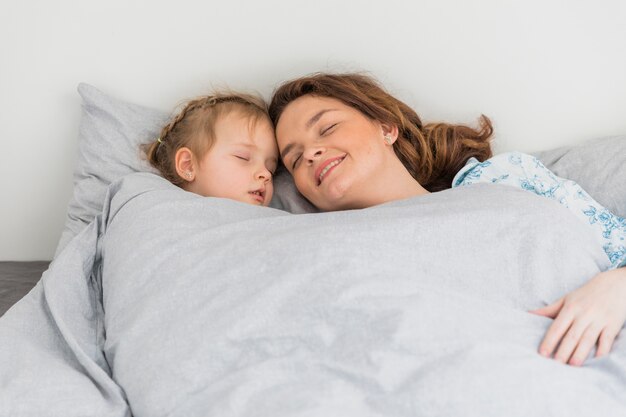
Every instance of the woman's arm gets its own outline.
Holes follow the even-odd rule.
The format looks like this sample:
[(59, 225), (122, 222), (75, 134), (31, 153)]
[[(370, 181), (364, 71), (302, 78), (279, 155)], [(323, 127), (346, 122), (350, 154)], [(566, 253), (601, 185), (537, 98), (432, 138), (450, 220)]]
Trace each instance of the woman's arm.
[(533, 156), (517, 152), (510, 152), (498, 155), (485, 162), (470, 160), (454, 179), (453, 186), (462, 186), (477, 183), (493, 183), (514, 186), (553, 200), (564, 206), (574, 215), (591, 228), (598, 243), (607, 255), (611, 268), (618, 268), (600, 273), (581, 287), (548, 306), (531, 312), (555, 319), (545, 336), (539, 348), (540, 353), (548, 357), (554, 356), (556, 360), (574, 365), (581, 365), (597, 343), (596, 357), (609, 353), (614, 340), (626, 320), (626, 220), (612, 213), (596, 201), (575, 182), (557, 176)]
[(626, 266), (600, 273), (578, 289), (568, 294), (552, 304), (530, 312), (555, 319), (539, 347), (539, 353), (547, 357), (551, 357), (554, 351), (554, 358), (561, 362), (577, 366), (582, 365), (595, 345), (597, 344), (596, 358), (609, 353), (615, 339), (626, 321)]

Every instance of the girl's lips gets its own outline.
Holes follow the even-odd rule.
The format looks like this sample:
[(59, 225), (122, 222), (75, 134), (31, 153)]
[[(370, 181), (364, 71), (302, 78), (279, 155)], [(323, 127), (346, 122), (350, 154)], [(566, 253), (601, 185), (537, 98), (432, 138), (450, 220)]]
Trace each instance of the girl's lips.
[[(331, 158), (321, 163), (319, 167), (315, 171), (315, 179), (318, 187), (320, 186), (326, 176), (338, 166), (342, 162), (346, 155), (335, 157), (336, 158)], [(334, 163), (336, 163), (326, 170), (325, 170), (329, 165)], [(324, 173), (321, 179), (320, 176)]]
[(255, 200), (261, 203), (264, 203), (265, 191), (263, 190), (255, 190), (255, 191), (248, 192)]

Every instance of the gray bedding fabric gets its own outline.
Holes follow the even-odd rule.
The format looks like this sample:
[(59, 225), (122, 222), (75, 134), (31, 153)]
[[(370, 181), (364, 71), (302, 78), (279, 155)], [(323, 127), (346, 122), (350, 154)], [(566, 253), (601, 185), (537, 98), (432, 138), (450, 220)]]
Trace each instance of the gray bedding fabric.
[(0, 262), (0, 317), (15, 303), (31, 290), (39, 280), (49, 264), (49, 261), (35, 261), (31, 262)]
[(556, 202), (511, 187), (479, 184), (351, 212), (294, 215), (283, 211), (186, 193), (153, 174), (133, 174), (110, 186), (103, 212), (57, 256), (37, 286), (0, 319), (0, 416), (288, 416), (626, 416), (626, 341), (619, 337), (609, 357), (589, 359), (582, 368), (563, 365), (538, 355), (537, 347), (552, 320), (526, 312), (559, 298), (609, 266), (609, 261), (587, 227)]

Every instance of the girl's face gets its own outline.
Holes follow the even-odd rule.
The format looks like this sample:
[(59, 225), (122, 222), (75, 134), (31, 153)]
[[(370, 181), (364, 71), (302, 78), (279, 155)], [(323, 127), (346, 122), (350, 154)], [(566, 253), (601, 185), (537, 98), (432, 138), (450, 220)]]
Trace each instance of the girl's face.
[(394, 134), (394, 140), (398, 132), (374, 120), (370, 120), (357, 110), (336, 99), (307, 95), (299, 98), (290, 103), (281, 114), (276, 129), (276, 135), (281, 157), (292, 176), (299, 191), (318, 208), (325, 211), (367, 207), (375, 203), (371, 199), (385, 188), (385, 182), (390, 180), (387, 170), (393, 160), (399, 162), (391, 146), (384, 141), (385, 134)]
[(218, 119), (215, 128), (215, 141), (210, 149), (201, 160), (197, 161), (194, 180), (187, 185), (186, 190), (205, 196), (228, 198), (250, 204), (268, 206), (273, 194), (272, 176), (277, 167), (278, 151), (272, 126), (268, 119), (260, 118), (253, 124), (251, 119), (236, 112), (232, 112)]

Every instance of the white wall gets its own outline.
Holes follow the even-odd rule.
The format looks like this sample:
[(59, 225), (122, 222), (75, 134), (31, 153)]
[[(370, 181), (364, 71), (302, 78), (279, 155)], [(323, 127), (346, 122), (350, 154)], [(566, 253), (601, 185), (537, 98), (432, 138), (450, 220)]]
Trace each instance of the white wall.
[(454, 0), (318, 1), (240, 0), (207, 1), (123, 0), (90, 1), (54, 0), (3, 1), (0, 7), (0, 176), (0, 260), (51, 259), (63, 226), (66, 206), (71, 194), (80, 106), (76, 85), (83, 80), (114, 96), (167, 111), (184, 98), (205, 92), (211, 85), (255, 89), (268, 96), (279, 81), (319, 70), (370, 70), (392, 92), (415, 107), (425, 121), (443, 120), (473, 123), (481, 112), (491, 117), (496, 126), (496, 150), (536, 150), (580, 142), (592, 137), (626, 133), (626, 3), (620, 0), (470, 1)]

